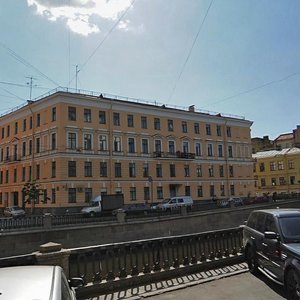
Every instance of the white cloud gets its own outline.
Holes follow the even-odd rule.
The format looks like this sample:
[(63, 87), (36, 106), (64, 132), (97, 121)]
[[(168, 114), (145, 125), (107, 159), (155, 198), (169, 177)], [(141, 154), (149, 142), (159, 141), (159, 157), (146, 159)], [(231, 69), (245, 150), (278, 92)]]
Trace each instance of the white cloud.
[[(28, 6), (36, 8), (36, 13), (46, 18), (51, 21), (64, 20), (66, 24), (73, 32), (86, 36), (92, 33), (96, 33), (100, 31), (99, 24), (96, 23), (96, 17), (103, 18), (109, 20), (116, 21), (122, 12), (123, 13), (131, 4), (131, 0), (57, 0), (27, 0)], [(119, 22), (118, 29), (128, 31), (130, 22), (129, 20)]]

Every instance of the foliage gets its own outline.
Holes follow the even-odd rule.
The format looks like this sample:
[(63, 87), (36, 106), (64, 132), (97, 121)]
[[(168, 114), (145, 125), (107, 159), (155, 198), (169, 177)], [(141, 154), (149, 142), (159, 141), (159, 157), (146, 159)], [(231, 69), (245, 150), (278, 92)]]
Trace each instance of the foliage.
[(43, 190), (39, 188), (39, 184), (37, 184), (34, 180), (33, 182), (29, 182), (25, 183), (23, 188), (22, 191), (24, 195), (25, 199), (24, 203), (32, 203), (32, 204), (36, 203), (40, 195), (43, 195)]

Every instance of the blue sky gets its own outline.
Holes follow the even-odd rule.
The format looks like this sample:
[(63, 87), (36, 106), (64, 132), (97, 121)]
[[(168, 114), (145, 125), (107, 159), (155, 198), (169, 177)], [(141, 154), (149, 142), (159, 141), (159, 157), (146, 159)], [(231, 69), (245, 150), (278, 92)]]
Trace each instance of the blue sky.
[(1, 113), (26, 102), (29, 97), (28, 77), (34, 77), (33, 99), (59, 86), (75, 88), (75, 64), (79, 69), (77, 85), (81, 89), (131, 97), (184, 107), (193, 104), (199, 109), (242, 116), (254, 122), (252, 128), (252, 137), (268, 135), (275, 139), (279, 134), (290, 132), (299, 124), (300, 92), (300, 1), (295, 0), (102, 0), (20, 0), (16, 1), (2, 1), (0, 8), (0, 89)]

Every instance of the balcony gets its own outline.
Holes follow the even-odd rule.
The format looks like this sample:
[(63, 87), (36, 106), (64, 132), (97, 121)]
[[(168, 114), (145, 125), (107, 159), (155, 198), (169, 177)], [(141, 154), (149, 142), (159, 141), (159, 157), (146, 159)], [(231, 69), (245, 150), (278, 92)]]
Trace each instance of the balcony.
[(156, 158), (170, 158), (175, 159), (173, 158), (186, 159), (195, 159), (195, 153), (193, 153), (177, 151), (178, 152), (153, 152), (153, 157)]
[(21, 160), (21, 156), (19, 155), (13, 155), (11, 156), (7, 156), (4, 158), (4, 162), (6, 163), (19, 161)]

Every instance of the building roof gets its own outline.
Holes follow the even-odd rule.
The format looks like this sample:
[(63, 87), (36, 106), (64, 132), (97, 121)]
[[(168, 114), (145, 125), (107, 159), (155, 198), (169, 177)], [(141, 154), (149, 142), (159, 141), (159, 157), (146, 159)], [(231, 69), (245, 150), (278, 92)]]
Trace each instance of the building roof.
[(294, 148), (287, 148), (280, 150), (276, 150), (264, 151), (258, 152), (252, 155), (253, 159), (269, 158), (280, 156), (289, 155), (300, 155), (300, 148), (292, 147)]
[(274, 141), (276, 142), (281, 141), (292, 140), (294, 138), (293, 133), (284, 133), (286, 134), (282, 134), (277, 137)]

